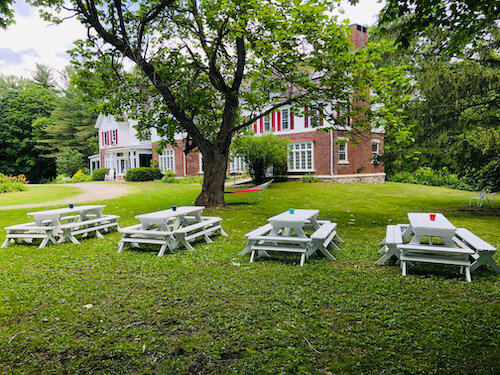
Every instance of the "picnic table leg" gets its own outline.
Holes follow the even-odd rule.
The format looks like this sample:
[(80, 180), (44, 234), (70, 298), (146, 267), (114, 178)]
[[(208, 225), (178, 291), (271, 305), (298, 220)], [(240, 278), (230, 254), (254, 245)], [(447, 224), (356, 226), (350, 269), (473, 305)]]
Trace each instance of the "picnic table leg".
[(251, 254), (250, 263), (253, 263), (254, 261), (255, 254), (255, 250), (253, 250)]
[(306, 255), (304, 252), (301, 256), (300, 264), (301, 268), (303, 266), (305, 262)]
[(180, 235), (182, 236), (179, 236), (178, 241), (186, 247), (186, 249), (193, 251), (194, 251), (194, 249), (187, 240), (186, 240), (184, 235)]
[(239, 254), (239, 255), (243, 255), (247, 253), (249, 250), (250, 252), (250, 248), (251, 244), (249, 240), (247, 244), (245, 247)]
[(204, 238), (207, 244), (208, 243), (213, 243), (213, 242), (207, 234), (206, 235), (205, 233)]
[(40, 249), (45, 247), (47, 244), (49, 240), (49, 237), (48, 236), (44, 238), (43, 239), (40, 245), (39, 246)]
[(405, 276), (407, 275), (407, 262), (405, 261), (401, 261), (402, 275)]
[(465, 272), (466, 280), (469, 282), (471, 282), (471, 276), (470, 269), (469, 267), (465, 267)]
[(484, 263), (485, 264), (489, 264), (493, 269), (495, 271), (500, 274), (500, 268), (492, 257), (492, 254), (479, 254), (479, 258), (470, 266), (470, 271), (474, 271)]
[(100, 230), (95, 230), (95, 233), (98, 238), (104, 238), (104, 236), (98, 231)]
[(4, 248), (8, 246), (9, 240), (10, 239), (6, 238), (1, 247), (2, 248)]
[(226, 232), (222, 229), (222, 226), (220, 229), (220, 233), (222, 236), (226, 236), (227, 237), (228, 236)]
[(120, 241), (119, 244), (119, 246), (118, 253), (122, 252), (124, 248), (124, 242)]

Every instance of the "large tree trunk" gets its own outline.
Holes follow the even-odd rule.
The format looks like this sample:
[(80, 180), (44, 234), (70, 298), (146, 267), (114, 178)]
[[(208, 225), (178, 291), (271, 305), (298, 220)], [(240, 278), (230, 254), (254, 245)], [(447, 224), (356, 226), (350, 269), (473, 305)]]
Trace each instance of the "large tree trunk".
[(228, 158), (228, 149), (226, 152), (218, 150), (213, 150), (203, 155), (203, 161), (204, 175), (202, 191), (195, 201), (195, 205), (201, 205), (206, 207), (223, 206), (225, 205), (224, 194), (224, 186), (226, 174)]

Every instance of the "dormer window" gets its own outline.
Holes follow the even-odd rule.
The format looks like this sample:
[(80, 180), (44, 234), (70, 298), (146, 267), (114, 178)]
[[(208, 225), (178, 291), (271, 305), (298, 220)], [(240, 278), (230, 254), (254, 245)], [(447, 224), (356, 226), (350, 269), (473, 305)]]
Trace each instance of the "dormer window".
[(270, 131), (271, 127), (271, 122), (270, 115), (268, 115), (264, 117), (264, 131)]

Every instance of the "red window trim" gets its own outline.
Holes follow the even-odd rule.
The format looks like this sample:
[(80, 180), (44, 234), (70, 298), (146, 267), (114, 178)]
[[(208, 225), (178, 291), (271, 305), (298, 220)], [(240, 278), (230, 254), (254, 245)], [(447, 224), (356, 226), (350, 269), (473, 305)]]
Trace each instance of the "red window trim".
[(279, 109), (277, 112), (277, 131), (281, 131), (281, 112)]
[(290, 129), (293, 130), (294, 128), (294, 120), (293, 111), (293, 107), (290, 107)]
[(309, 127), (309, 119), (307, 113), (308, 109), (307, 105), (304, 109), (305, 112), (304, 117), (304, 127), (307, 128)]
[(264, 120), (262, 116), (260, 119), (260, 133), (263, 133), (264, 132), (263, 128), (263, 124)]

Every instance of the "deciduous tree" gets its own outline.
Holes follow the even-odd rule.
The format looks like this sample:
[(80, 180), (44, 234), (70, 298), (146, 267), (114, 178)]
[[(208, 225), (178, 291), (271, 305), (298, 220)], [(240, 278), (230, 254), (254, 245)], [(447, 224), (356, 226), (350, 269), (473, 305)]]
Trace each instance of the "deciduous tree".
[[(175, 133), (182, 132), (186, 134), (185, 152), (198, 148), (204, 156), (204, 184), (196, 204), (211, 206), (224, 204), (223, 188), (231, 141), (234, 133), (244, 130), (257, 119), (284, 105), (295, 103), (301, 108), (305, 103), (337, 100), (348, 103), (357, 95), (364, 100), (373, 97), (367, 92), (372, 80), (380, 76), (369, 71), (377, 57), (376, 48), (355, 52), (348, 38), (349, 26), (336, 23), (331, 14), (335, 2), (323, 0), (223, 0), (101, 1), (73, 0), (69, 8), (88, 28), (89, 39), (80, 42), (72, 55), (82, 74), (81, 84), (106, 97), (102, 112), (118, 114), (125, 112), (131, 117), (139, 120), (139, 129), (145, 131), (154, 126), (167, 141), (172, 141)], [(32, 0), (32, 4), (52, 7), (53, 13), (45, 12), (45, 17), (56, 22), (62, 22), (59, 12), (67, 4), (60, 0)], [(124, 57), (135, 64), (136, 69), (132, 72), (120, 69)], [(101, 80), (92, 80), (96, 73), (100, 75)], [(375, 112), (365, 111), (365, 119)]]

